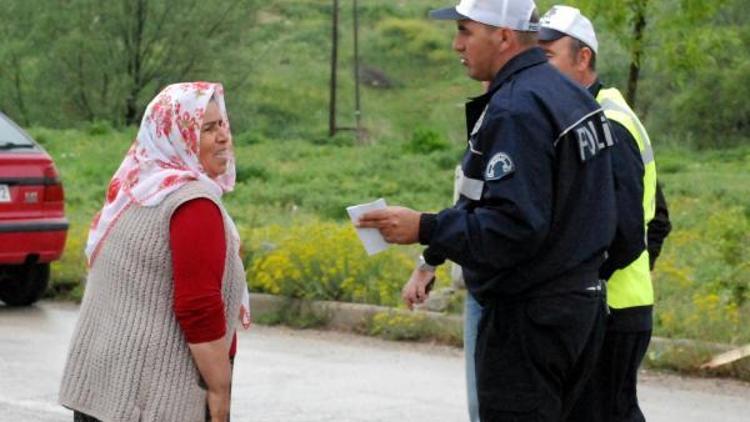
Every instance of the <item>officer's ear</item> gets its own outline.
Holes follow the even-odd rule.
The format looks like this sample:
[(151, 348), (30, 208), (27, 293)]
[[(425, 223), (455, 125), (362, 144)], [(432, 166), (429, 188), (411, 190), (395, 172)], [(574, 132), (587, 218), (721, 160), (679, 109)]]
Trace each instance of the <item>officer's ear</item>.
[(575, 65), (577, 71), (582, 72), (586, 72), (590, 67), (591, 62), (593, 59), (594, 52), (588, 47), (586, 46), (579, 49), (577, 53), (576, 61)]
[(504, 52), (512, 46), (515, 41), (515, 32), (510, 29), (501, 27), (495, 30), (495, 34), (498, 47), (500, 52)]

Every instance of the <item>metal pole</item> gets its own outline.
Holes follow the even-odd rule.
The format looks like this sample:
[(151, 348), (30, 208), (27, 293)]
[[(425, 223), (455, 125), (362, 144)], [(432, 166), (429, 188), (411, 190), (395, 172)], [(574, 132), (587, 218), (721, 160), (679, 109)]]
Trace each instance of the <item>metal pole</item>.
[(336, 133), (336, 92), (337, 80), (338, 36), (338, 20), (339, 4), (338, 0), (333, 0), (332, 33), (331, 73), (330, 86), (329, 120), (329, 136), (333, 137)]
[(357, 139), (360, 140), (361, 132), (361, 116), (360, 93), (360, 71), (358, 41), (359, 24), (358, 15), (358, 4), (357, 0), (353, 0), (353, 12), (354, 34), (354, 66), (355, 88), (355, 111), (357, 135)]

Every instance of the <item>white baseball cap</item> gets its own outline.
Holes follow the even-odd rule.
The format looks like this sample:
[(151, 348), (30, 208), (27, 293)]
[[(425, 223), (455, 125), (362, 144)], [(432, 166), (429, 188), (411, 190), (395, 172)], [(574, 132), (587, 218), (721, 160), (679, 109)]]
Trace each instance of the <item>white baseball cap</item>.
[(514, 30), (535, 32), (539, 30), (539, 24), (530, 22), (532, 15), (536, 8), (535, 0), (461, 0), (457, 6), (430, 11), (430, 17), (443, 20), (457, 20), (468, 19), (492, 26), (508, 28)]
[(584, 43), (596, 53), (598, 53), (598, 43), (594, 28), (590, 20), (582, 14), (580, 10), (573, 7), (561, 5), (555, 5), (540, 19), (541, 28), (539, 34), (539, 41), (554, 41), (564, 36), (569, 36), (578, 40)]

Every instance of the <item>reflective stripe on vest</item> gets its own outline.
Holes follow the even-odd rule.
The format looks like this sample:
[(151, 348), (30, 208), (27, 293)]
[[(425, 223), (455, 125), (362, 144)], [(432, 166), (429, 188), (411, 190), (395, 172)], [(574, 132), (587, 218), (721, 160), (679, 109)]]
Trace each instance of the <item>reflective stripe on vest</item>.
[[(610, 119), (622, 124), (627, 127), (638, 143), (639, 148), (644, 166), (648, 165), (654, 162), (654, 154), (648, 134), (640, 121), (629, 108), (623, 108), (620, 104), (609, 98), (605, 98), (600, 103), (606, 114), (614, 115)], [(620, 122), (624, 120), (631, 124), (641, 137), (636, 137), (633, 130), (630, 129), (628, 124)], [(617, 114), (625, 115), (623, 116), (615, 116)]]
[[(614, 88), (600, 90), (597, 100), (603, 108), (607, 118), (624, 126), (636, 141), (639, 149), (644, 166), (644, 177), (643, 182), (644, 192), (643, 199), (644, 219), (646, 224), (655, 217), (656, 169), (654, 154), (648, 134), (638, 117), (628, 105), (620, 92)], [(615, 272), (608, 281), (608, 303), (611, 308), (618, 309), (650, 305), (654, 304), (654, 296), (650, 272), (648, 251), (644, 250), (640, 257), (634, 261), (628, 266)]]

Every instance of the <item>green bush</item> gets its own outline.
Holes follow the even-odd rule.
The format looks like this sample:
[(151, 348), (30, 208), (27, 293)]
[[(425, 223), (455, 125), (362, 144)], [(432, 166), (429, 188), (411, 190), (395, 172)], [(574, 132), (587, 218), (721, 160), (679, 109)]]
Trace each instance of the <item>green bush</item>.
[(324, 312), (313, 309), (309, 302), (305, 302), (288, 299), (281, 308), (275, 311), (258, 315), (253, 315), (254, 322), (264, 325), (285, 325), (300, 329), (318, 328), (326, 326), (331, 319), (332, 315), (328, 312)]
[(60, 260), (53, 262), (51, 266), (51, 278), (50, 289), (47, 295), (60, 298), (68, 298), (74, 300), (80, 300), (82, 297), (84, 284), (87, 272), (86, 263), (86, 259), (84, 251), (86, 241), (88, 237), (88, 226), (73, 224), (68, 231), (65, 248), (64, 252)]
[(37, 142), (43, 146), (45, 146), (49, 143), (51, 131), (48, 129), (37, 127), (27, 128), (27, 131), (32, 138)]
[(688, 159), (682, 156), (671, 156), (665, 154), (664, 156), (660, 155), (658, 157), (657, 170), (659, 174), (673, 174), (678, 173), (686, 169), (688, 165), (684, 162)]
[(95, 120), (91, 122), (86, 126), (86, 134), (94, 136), (106, 135), (110, 134), (113, 130), (111, 123), (107, 121), (103, 120)]
[(450, 143), (434, 130), (427, 128), (421, 127), (414, 130), (409, 141), (405, 146), (405, 150), (411, 153), (418, 154), (427, 154), (438, 151), (443, 151), (450, 148)]
[[(264, 142), (236, 147), (240, 183), (222, 199), (241, 230), (250, 284), (254, 290), (305, 298), (349, 301), (400, 306), (399, 292), (411, 271), (418, 248), (393, 247), (386, 253), (367, 258), (345, 215), (345, 206), (385, 197), (389, 204), (405, 205), (420, 210), (437, 210), (450, 205), (454, 163), (459, 161), (458, 145), (428, 153), (405, 153), (403, 138), (380, 138), (373, 145), (361, 146), (315, 145), (307, 140), (292, 139), (281, 142)], [(655, 335), (740, 344), (750, 342), (750, 301), (748, 297), (750, 250), (747, 236), (750, 217), (750, 153), (747, 148), (716, 151), (696, 151), (683, 147), (657, 149), (657, 165), (669, 204), (674, 230), (666, 242), (654, 273), (656, 294)], [(134, 129), (94, 137), (80, 130), (52, 130), (33, 127), (31, 134), (45, 139), (45, 148), (56, 159), (66, 191), (66, 215), (72, 224), (64, 256), (52, 266), (52, 296), (79, 298), (86, 269), (83, 248), (90, 220), (102, 204), (106, 185), (133, 139)], [(438, 281), (449, 283), (446, 275)]]
[(447, 62), (455, 57), (450, 48), (450, 39), (445, 36), (441, 27), (426, 19), (387, 18), (377, 23), (376, 30), (378, 35), (375, 42), (378, 48), (384, 51), (389, 51), (392, 56), (413, 61), (419, 61), (429, 63)]
[(290, 297), (312, 300), (331, 300), (397, 306), (400, 302), (400, 292), (413, 267), (413, 259), (402, 250), (392, 249), (372, 257), (367, 256), (352, 226), (332, 223), (309, 223), (288, 228), (277, 226), (254, 230), (244, 235), (250, 237), (245, 242), (245, 249), (253, 257), (248, 267), (248, 281), (253, 290)]
[(370, 334), (383, 337), (390, 340), (419, 340), (428, 337), (432, 331), (432, 327), (425, 315), (418, 313), (405, 314), (393, 312), (378, 313), (373, 316), (370, 328)]
[(269, 179), (270, 175), (267, 169), (261, 165), (249, 164), (239, 164), (236, 168), (236, 179), (237, 183), (240, 183), (248, 181), (251, 179), (258, 179), (262, 181), (266, 181)]
[(750, 306), (747, 295), (749, 285), (747, 259), (750, 249), (747, 245), (747, 221), (743, 208), (723, 207), (719, 201), (703, 202), (683, 195), (671, 198), (670, 207), (674, 230), (665, 243), (665, 250), (657, 262), (654, 280), (656, 298), (655, 335), (676, 338), (688, 338), (736, 344), (746, 343), (750, 338)]
[(233, 141), (235, 145), (245, 146), (254, 145), (261, 143), (265, 141), (265, 139), (262, 135), (255, 131), (245, 131), (240, 134), (233, 137)]
[(374, 314), (360, 330), (369, 335), (378, 336), (388, 340), (403, 341), (434, 341), (459, 347), (463, 346), (463, 333), (461, 327), (443, 326), (430, 319), (423, 313), (416, 312), (408, 313), (396, 311), (386, 311)]

